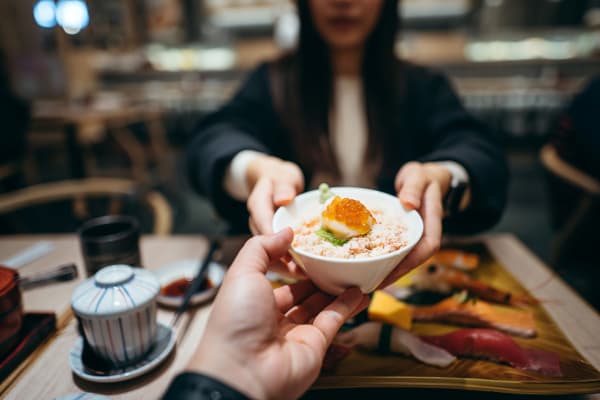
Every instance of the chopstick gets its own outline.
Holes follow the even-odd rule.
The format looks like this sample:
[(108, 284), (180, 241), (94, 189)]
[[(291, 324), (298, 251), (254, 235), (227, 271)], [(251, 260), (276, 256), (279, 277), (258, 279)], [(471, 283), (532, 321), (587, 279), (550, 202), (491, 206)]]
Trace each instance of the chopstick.
[(220, 242), (217, 240), (211, 240), (210, 247), (201, 264), (196, 275), (185, 292), (182, 302), (177, 309), (172, 321), (171, 326), (175, 327), (182, 314), (186, 311), (189, 306), (190, 301), (192, 297), (200, 287), (204, 279), (204, 277), (216, 250), (220, 249)]
[(19, 286), (24, 290), (35, 287), (44, 285), (51, 282), (69, 281), (77, 278), (78, 274), (77, 268), (74, 263), (62, 265), (52, 270), (25, 277), (19, 278)]

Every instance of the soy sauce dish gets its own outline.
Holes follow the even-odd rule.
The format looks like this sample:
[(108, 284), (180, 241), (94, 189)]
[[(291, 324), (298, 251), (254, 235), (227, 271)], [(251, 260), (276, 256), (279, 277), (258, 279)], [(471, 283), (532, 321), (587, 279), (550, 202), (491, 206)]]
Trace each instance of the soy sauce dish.
[[(159, 282), (161, 288), (157, 299), (158, 303), (164, 306), (174, 308), (179, 306), (183, 300), (184, 294), (190, 283), (196, 275), (200, 264), (199, 259), (185, 259), (170, 263), (154, 271), (154, 273)], [(197, 305), (206, 302), (214, 297), (223, 280), (225, 273), (225, 268), (222, 264), (215, 262), (211, 262), (208, 267), (205, 278), (200, 290), (191, 298), (190, 305)]]
[(330, 189), (309, 191), (297, 196), (292, 203), (277, 210), (273, 219), (273, 230), (276, 232), (286, 227), (292, 227), (295, 235), (290, 252), (295, 261), (306, 273), (315, 284), (324, 291), (334, 295), (342, 293), (348, 287), (357, 286), (365, 293), (371, 293), (407, 255), (423, 236), (423, 221), (416, 211), (406, 209), (399, 201), (397, 197), (379, 191), (361, 188), (347, 187), (335, 187)]

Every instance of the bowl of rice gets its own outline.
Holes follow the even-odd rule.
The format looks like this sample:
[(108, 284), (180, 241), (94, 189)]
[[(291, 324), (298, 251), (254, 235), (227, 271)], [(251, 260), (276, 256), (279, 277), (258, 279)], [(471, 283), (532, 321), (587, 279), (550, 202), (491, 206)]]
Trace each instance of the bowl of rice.
[[(423, 221), (416, 211), (406, 209), (395, 196), (375, 190), (351, 187), (335, 187), (330, 189), (333, 199), (324, 199), (322, 190), (313, 190), (299, 195), (288, 205), (277, 210), (273, 219), (273, 230), (276, 232), (286, 227), (291, 227), (294, 231), (294, 238), (290, 250), (293, 259), (319, 288), (328, 293), (338, 295), (350, 287), (357, 286), (365, 293), (369, 293), (376, 289), (391, 272), (406, 256), (421, 238), (423, 231)], [(371, 216), (368, 232), (340, 240), (324, 229), (325, 210), (335, 197), (356, 203), (367, 209)]]

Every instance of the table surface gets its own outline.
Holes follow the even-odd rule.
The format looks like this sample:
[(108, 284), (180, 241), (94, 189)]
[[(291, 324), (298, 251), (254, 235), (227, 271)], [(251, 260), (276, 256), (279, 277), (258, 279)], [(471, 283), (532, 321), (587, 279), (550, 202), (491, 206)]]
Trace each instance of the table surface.
[[(77, 281), (55, 284), (24, 292), (25, 311), (50, 310), (56, 312), (59, 323), (59, 329), (54, 337), (31, 356), (21, 368), (0, 385), (0, 395), (10, 399), (35, 398), (50, 398), (85, 391), (105, 394), (112, 398), (133, 399), (157, 398), (164, 391), (173, 377), (184, 368), (201, 336), (210, 310), (210, 304), (195, 308), (183, 316), (176, 330), (177, 338), (176, 353), (161, 366), (149, 374), (131, 381), (106, 385), (91, 383), (77, 378), (71, 373), (68, 361), (68, 353), (78, 337), (75, 321), (72, 317), (69, 304), (71, 293), (83, 277), (83, 265), (76, 236), (24, 236), (0, 237), (0, 260), (5, 259), (41, 240), (50, 240), (55, 246), (54, 251), (18, 269), (22, 276), (49, 269), (63, 263), (76, 262), (81, 275)], [(484, 242), (496, 258), (536, 297), (555, 300), (545, 302), (543, 306), (579, 352), (596, 368), (600, 370), (600, 342), (596, 339), (600, 328), (600, 316), (555, 274), (511, 234), (493, 234), (470, 239)], [(200, 258), (207, 250), (207, 240), (200, 236), (148, 236), (143, 238), (141, 244), (142, 260), (145, 267), (152, 270), (174, 261), (190, 258)], [(166, 323), (171, 320), (172, 311), (159, 308), (158, 319)], [(238, 239), (230, 247), (225, 261), (229, 261), (242, 242)]]

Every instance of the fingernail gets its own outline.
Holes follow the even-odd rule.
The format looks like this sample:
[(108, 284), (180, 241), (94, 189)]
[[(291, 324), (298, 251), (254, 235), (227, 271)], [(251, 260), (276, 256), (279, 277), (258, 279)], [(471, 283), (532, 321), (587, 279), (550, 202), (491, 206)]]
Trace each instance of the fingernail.
[(275, 193), (273, 197), (274, 201), (277, 205), (284, 205), (280, 203), (286, 203), (292, 200), (293, 199), (295, 194), (293, 190), (289, 188), (284, 188), (286, 189), (282, 189)]
[(291, 235), (293, 237), (294, 232), (293, 231), (291, 227), (285, 227), (283, 228), (277, 232), (276, 231), (276, 235), (284, 234)]
[(354, 311), (357, 312), (359, 312), (367, 308), (368, 308), (369, 304), (370, 304), (370, 300), (367, 295), (363, 295), (363, 298), (359, 304), (358, 308)]
[(418, 208), (418, 201), (413, 198), (404, 197), (400, 199), (403, 205), (406, 207), (414, 209)]
[(353, 287), (345, 290), (340, 297), (340, 298), (344, 303), (350, 307), (355, 307), (362, 301), (363, 295), (362, 291), (357, 287)]

